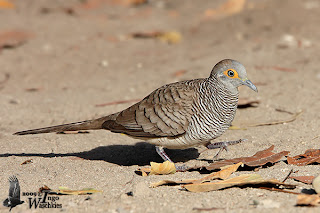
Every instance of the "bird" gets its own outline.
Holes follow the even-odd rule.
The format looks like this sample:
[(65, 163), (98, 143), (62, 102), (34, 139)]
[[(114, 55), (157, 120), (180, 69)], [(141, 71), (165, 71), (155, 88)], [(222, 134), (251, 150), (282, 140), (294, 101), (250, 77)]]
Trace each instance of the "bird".
[(244, 85), (257, 92), (257, 87), (248, 79), (245, 67), (238, 61), (231, 59), (224, 59), (217, 63), (213, 68), (209, 77), (182, 81), (168, 84), (158, 88), (137, 103), (119, 112), (95, 119), (48, 127), (28, 130), (14, 133), (14, 135), (23, 135), (55, 132), (104, 129), (116, 133), (121, 133), (134, 138), (142, 140), (154, 145), (157, 153), (161, 156), (163, 160), (172, 162), (169, 156), (165, 153), (164, 148), (173, 149), (185, 149), (198, 146), (203, 145), (210, 149), (220, 148), (224, 148), (228, 145), (241, 142), (243, 140), (213, 143), (210, 142), (222, 135), (230, 126), (235, 116), (237, 107), (239, 94), (238, 87)]
[(21, 204), (25, 202), (23, 201), (21, 201), (20, 198), (20, 187), (19, 182), (16, 176), (14, 175), (12, 176), (10, 176), (9, 179), (8, 178), (10, 184), (9, 189), (9, 194), (8, 198), (7, 198), (3, 201), (3, 205), (7, 207), (10, 207), (10, 209), (9, 211), (16, 206)]

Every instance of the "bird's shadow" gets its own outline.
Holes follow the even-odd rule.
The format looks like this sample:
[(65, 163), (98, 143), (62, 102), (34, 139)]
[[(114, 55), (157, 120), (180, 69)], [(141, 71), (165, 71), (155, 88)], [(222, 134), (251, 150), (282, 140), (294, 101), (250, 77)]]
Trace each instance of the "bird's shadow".
[[(77, 157), (88, 160), (98, 160), (107, 162), (112, 163), (123, 166), (128, 166), (137, 165), (141, 166), (148, 165), (152, 161), (159, 162), (163, 161), (159, 155), (155, 152), (155, 146), (144, 142), (140, 142), (133, 145), (118, 145), (100, 146), (88, 151), (79, 152), (73, 153), (10, 153), (0, 154), (0, 157), (8, 157), (12, 156), (25, 157), (42, 157), (46, 158), (59, 157)], [(174, 162), (185, 162), (189, 160), (197, 158), (199, 155), (198, 150), (194, 148), (182, 150), (171, 150), (167, 149), (166, 152)]]

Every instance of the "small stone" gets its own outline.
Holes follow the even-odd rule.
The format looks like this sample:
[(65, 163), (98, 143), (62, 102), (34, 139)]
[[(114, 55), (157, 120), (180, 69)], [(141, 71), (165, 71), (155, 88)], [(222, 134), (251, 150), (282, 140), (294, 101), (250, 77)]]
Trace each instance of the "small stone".
[(109, 66), (109, 62), (106, 60), (102, 60), (100, 63), (101, 66), (104, 67), (108, 67)]
[(312, 183), (314, 189), (319, 195), (320, 193), (320, 175), (319, 175), (315, 178), (314, 179)]

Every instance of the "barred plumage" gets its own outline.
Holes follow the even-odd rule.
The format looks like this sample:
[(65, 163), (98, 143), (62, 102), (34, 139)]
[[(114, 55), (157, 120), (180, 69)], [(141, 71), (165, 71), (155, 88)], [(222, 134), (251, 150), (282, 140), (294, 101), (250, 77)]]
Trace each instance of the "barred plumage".
[(189, 80), (165, 85), (155, 90), (141, 101), (122, 111), (98, 119), (67, 124), (56, 126), (18, 132), (14, 134), (20, 135), (54, 132), (70, 130), (106, 129), (116, 133), (123, 133), (129, 136), (147, 141), (158, 146), (174, 149), (182, 149), (195, 146), (201, 144), (205, 144), (218, 137), (226, 131), (234, 118), (237, 106), (238, 98), (238, 87), (242, 85), (246, 85), (257, 92), (256, 87), (247, 78), (246, 70), (242, 64), (236, 61), (229, 59), (225, 59), (216, 64), (210, 74), (209, 78)]

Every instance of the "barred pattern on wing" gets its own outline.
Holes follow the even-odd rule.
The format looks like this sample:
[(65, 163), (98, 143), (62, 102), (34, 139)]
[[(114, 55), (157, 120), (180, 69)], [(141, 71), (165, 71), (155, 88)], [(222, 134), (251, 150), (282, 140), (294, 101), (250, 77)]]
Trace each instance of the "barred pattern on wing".
[(103, 128), (119, 133), (120, 132), (135, 137), (155, 138), (162, 137), (175, 137), (183, 135), (187, 131), (193, 112), (193, 104), (196, 92), (200, 82), (204, 81), (204, 79), (197, 79), (190, 81), (186, 81), (165, 85), (159, 88), (146, 97), (141, 101), (134, 105), (118, 113), (114, 114), (115, 119), (106, 121), (103, 125)]

